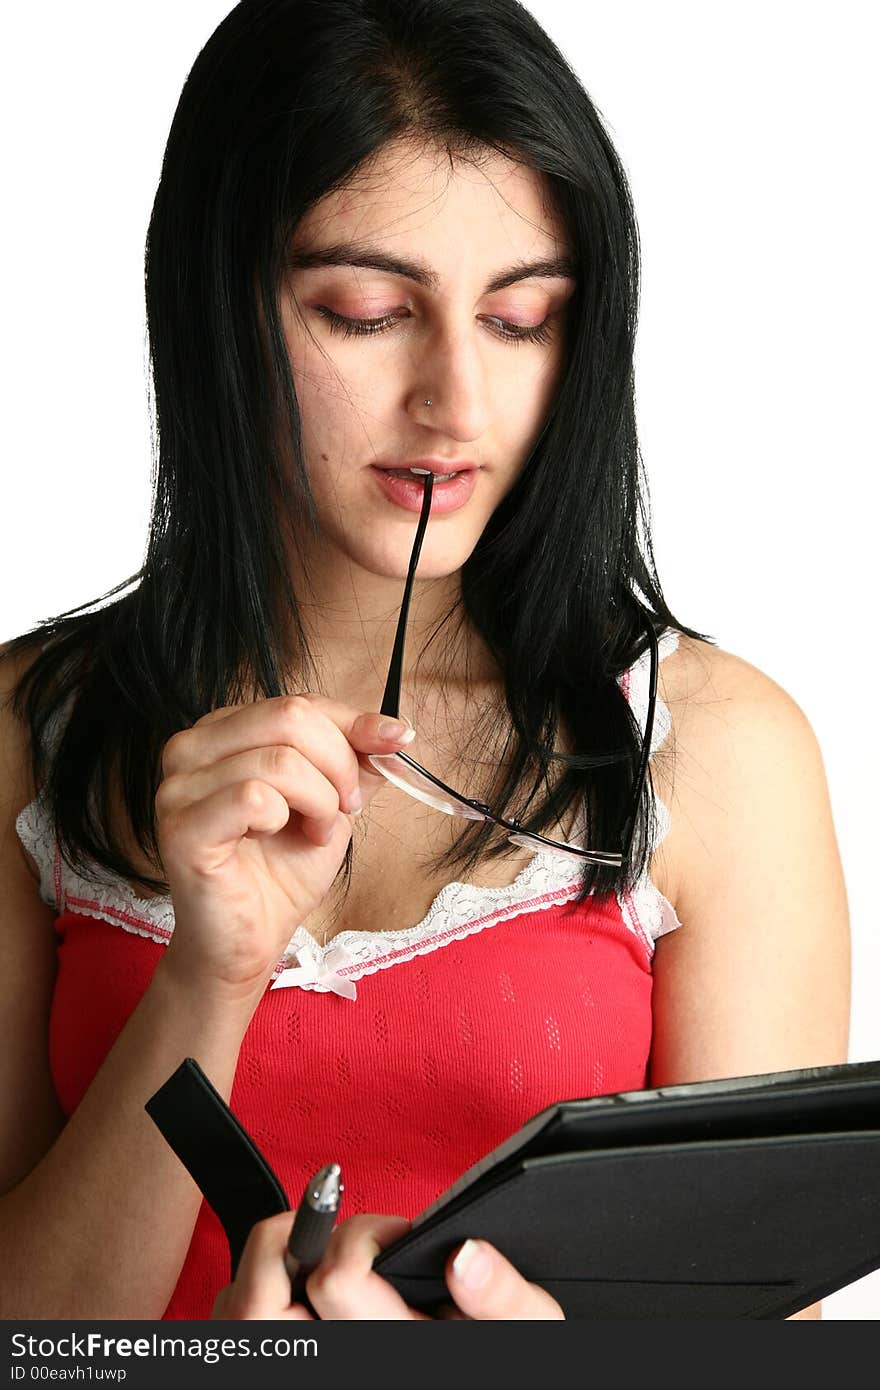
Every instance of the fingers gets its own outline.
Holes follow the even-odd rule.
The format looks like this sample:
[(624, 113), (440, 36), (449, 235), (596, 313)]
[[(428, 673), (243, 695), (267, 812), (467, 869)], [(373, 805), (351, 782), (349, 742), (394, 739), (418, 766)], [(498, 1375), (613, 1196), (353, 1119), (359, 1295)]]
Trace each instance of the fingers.
[(398, 1216), (369, 1214), (349, 1218), (337, 1226), (332, 1233), (323, 1259), (307, 1278), (305, 1287), (309, 1301), (321, 1319), (350, 1320), (429, 1320), (427, 1316), (410, 1308), (393, 1287), (371, 1268), (377, 1253), (410, 1229), (411, 1221)]
[(263, 807), (256, 787), (248, 794), (258, 817), (252, 828), (255, 834), (277, 832), (284, 803), (301, 814), (307, 835), (317, 845), (327, 844), (336, 827), (338, 813), (355, 814), (365, 798), (385, 780), (357, 755), (396, 751), (406, 743), (402, 737), (387, 739), (378, 732), (386, 717), (308, 693), (279, 697), (213, 711), (167, 741), (162, 756), (163, 779), (157, 794), (157, 806), (165, 816), (230, 786), (252, 779), (279, 793), (274, 799), (267, 795)]
[(539, 1286), (526, 1280), (493, 1246), (482, 1240), (467, 1240), (448, 1261), (446, 1268), (447, 1285), (459, 1310), (467, 1317), (478, 1320), (500, 1319), (507, 1320), (564, 1320), (564, 1313), (555, 1299)]
[[(393, 1287), (371, 1268), (377, 1253), (409, 1231), (412, 1222), (399, 1216), (370, 1214), (348, 1218), (334, 1227), (322, 1262), (306, 1277), (305, 1292), (317, 1316), (323, 1320), (429, 1320), (426, 1315), (409, 1307)], [(451, 1255), (446, 1266), (446, 1281), (454, 1302), (437, 1310), (436, 1318), (444, 1320), (565, 1320), (561, 1307), (547, 1291), (525, 1279), (496, 1248), (481, 1240), (468, 1240)], [(210, 1316), (214, 1319), (260, 1319), (311, 1320), (311, 1312), (301, 1303), (290, 1302), (290, 1281), (285, 1268), (284, 1253), (295, 1213), (285, 1212), (256, 1224), (250, 1233), (234, 1281), (219, 1292)]]
[(291, 1304), (291, 1288), (284, 1262), (284, 1254), (295, 1213), (287, 1211), (259, 1222), (252, 1228), (242, 1254), (234, 1280), (217, 1294), (211, 1315), (211, 1319), (242, 1320), (314, 1320), (302, 1303)]
[[(305, 1284), (306, 1295), (320, 1319), (355, 1320), (429, 1320), (426, 1316), (409, 1308), (393, 1287), (372, 1270), (372, 1263), (379, 1251), (406, 1232), (412, 1222), (397, 1216), (371, 1214), (349, 1218), (333, 1228), (323, 1260), (307, 1277)], [(217, 1294), (211, 1316), (215, 1319), (261, 1319), (312, 1320), (312, 1315), (303, 1303), (290, 1303), (290, 1281), (284, 1263), (284, 1255), (295, 1212), (285, 1212), (257, 1223), (249, 1234), (234, 1280)]]
[(255, 819), (248, 821), (252, 835), (276, 832), (287, 820), (292, 810), (303, 816), (310, 839), (319, 844), (326, 843), (325, 827), (333, 829), (341, 806), (337, 789), (310, 760), (295, 748), (283, 744), (249, 750), (165, 780), (157, 792), (157, 805), (164, 817), (183, 812), (187, 806), (202, 802), (228, 788), (236, 788), (246, 810), (254, 812)]

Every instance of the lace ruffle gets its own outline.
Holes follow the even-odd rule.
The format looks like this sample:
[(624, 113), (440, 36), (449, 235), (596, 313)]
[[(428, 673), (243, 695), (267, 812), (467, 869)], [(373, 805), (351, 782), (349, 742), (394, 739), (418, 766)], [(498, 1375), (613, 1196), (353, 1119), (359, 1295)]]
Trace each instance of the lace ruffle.
[[(293, 986), (354, 997), (353, 980), (428, 953), (483, 930), (501, 920), (564, 903), (578, 894), (580, 868), (576, 861), (538, 851), (509, 886), (485, 887), (454, 881), (440, 891), (423, 920), (414, 926), (377, 934), (344, 929), (322, 947), (305, 927), (297, 926), (274, 973), (271, 988)], [(59, 913), (76, 912), (108, 921), (130, 932), (167, 945), (174, 931), (174, 911), (170, 896), (139, 898), (126, 881), (106, 873), (96, 864), (86, 879), (62, 862), (47, 809), (39, 796), (21, 811), (15, 823), (19, 838), (40, 869), (40, 897)], [(674, 908), (645, 874), (632, 891), (618, 895), (625, 925), (641, 939), (650, 959), (657, 938), (681, 925)], [(647, 716), (650, 652), (646, 651), (619, 680), (642, 730)], [(670, 712), (658, 694), (651, 748), (652, 755), (667, 737), (671, 724)], [(657, 829), (653, 845), (655, 851), (669, 831), (669, 809), (656, 797)], [(670, 629), (659, 641), (660, 660), (677, 648), (679, 636)], [(572, 834), (575, 844), (582, 833), (582, 821)]]

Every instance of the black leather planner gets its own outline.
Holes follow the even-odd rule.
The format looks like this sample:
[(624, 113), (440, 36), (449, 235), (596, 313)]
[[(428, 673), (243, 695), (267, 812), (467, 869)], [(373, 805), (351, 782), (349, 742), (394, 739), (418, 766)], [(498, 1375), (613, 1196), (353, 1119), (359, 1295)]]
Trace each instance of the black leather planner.
[[(542, 1110), (504, 1143), (476, 1163), (414, 1220), (410, 1232), (378, 1255), (373, 1265), (414, 1307), (429, 1313), (448, 1298), (443, 1264), (454, 1247), (469, 1236), (489, 1240), (529, 1279), (551, 1292), (569, 1319), (780, 1319), (880, 1267), (880, 1060), (703, 1082), (559, 1102)], [(251, 1224), (290, 1205), (276, 1176), (194, 1060), (188, 1057), (145, 1107), (198, 1184), (227, 1231), (233, 1275)]]

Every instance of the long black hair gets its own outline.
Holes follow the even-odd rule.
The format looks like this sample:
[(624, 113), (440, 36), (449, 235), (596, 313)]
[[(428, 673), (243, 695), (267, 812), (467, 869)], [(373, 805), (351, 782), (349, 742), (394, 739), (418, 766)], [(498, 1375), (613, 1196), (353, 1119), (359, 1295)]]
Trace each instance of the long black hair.
[[(648, 646), (644, 620), (701, 640), (714, 640), (679, 623), (665, 606), (651, 546), (647, 486), (636, 433), (633, 362), (639, 287), (638, 233), (628, 182), (599, 114), (565, 57), (518, 0), (241, 0), (212, 34), (187, 76), (170, 131), (146, 241), (145, 288), (156, 428), (153, 508), (145, 563), (138, 573), (94, 601), (45, 621), (1, 649), (35, 654), (18, 676), (9, 700), (29, 729), (34, 782), (49, 805), (64, 862), (86, 873), (88, 859), (157, 893), (168, 894), (154, 827), (164, 742), (214, 707), (319, 687), (294, 592), (281, 517), (293, 533), (318, 524), (301, 451), (300, 416), (277, 303), (287, 248), (302, 215), (389, 140), (408, 136), (460, 155), (495, 150), (544, 174), (578, 265), (578, 286), (570, 305), (563, 374), (544, 427), (516, 483), (496, 509), (461, 572), (460, 618), (480, 634), (504, 674), (505, 704), (494, 712), (508, 752), (488, 785), (464, 788), (531, 829), (546, 833), (579, 798), (589, 846), (617, 849), (640, 753), (640, 729), (616, 679)], [(646, 868), (657, 819), (649, 777), (630, 863), (622, 870), (586, 864), (577, 900), (633, 885)], [(480, 857), (510, 852), (491, 822), (469, 822), (436, 868), (472, 867)], [(128, 862), (111, 821), (111, 768), (123, 788), (132, 832), (158, 876), (143, 876)], [(577, 757), (549, 756), (561, 720), (573, 739)], [(56, 748), (49, 747), (50, 725), (70, 703)], [(351, 844), (344, 865), (347, 886), (353, 865)]]

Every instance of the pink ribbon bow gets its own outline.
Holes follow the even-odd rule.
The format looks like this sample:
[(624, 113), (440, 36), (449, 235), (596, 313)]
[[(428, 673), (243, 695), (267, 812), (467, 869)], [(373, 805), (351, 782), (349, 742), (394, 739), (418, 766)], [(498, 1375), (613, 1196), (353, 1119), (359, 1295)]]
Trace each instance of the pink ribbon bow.
[(354, 1000), (357, 996), (354, 983), (340, 976), (338, 970), (352, 963), (352, 957), (341, 947), (333, 947), (322, 960), (316, 963), (306, 945), (293, 952), (300, 965), (285, 969), (273, 983), (271, 989), (305, 985), (318, 984), (343, 997)]

